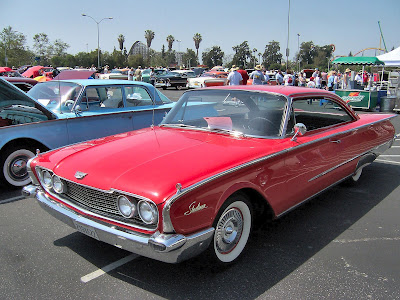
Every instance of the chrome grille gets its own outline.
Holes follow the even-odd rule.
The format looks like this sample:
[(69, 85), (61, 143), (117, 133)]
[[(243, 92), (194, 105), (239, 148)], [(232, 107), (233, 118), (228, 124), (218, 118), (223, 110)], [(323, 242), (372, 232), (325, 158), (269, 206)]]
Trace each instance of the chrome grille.
[[(127, 219), (122, 216), (118, 209), (117, 204), (117, 197), (124, 194), (116, 192), (106, 192), (97, 190), (77, 184), (73, 182), (66, 181), (67, 187), (67, 193), (63, 195), (68, 201), (77, 206), (100, 215), (116, 220), (126, 223), (137, 225), (144, 227), (148, 229), (155, 229), (157, 225), (150, 225), (146, 224), (137, 216), (131, 219)], [(140, 200), (136, 198), (137, 202)]]

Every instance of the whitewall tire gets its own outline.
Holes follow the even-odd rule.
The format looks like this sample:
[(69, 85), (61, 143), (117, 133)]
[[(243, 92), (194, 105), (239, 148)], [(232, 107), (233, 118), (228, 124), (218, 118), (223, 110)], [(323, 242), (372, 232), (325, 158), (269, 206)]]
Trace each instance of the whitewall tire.
[(11, 148), (3, 154), (3, 156), (1, 160), (2, 164), (2, 172), (1, 177), (5, 182), (7, 184), (11, 186), (18, 187), (25, 186), (31, 182), (27, 172), (27, 163), (29, 159), (35, 156), (35, 155), (32, 151), (27, 149), (23, 149)]
[(242, 195), (233, 196), (229, 205), (224, 208), (215, 223), (215, 232), (211, 247), (212, 247), (212, 254), (217, 261), (221, 263), (230, 263), (236, 260), (242, 253), (246, 246), (251, 231), (252, 223), (252, 212), (248, 201), (246, 197)]

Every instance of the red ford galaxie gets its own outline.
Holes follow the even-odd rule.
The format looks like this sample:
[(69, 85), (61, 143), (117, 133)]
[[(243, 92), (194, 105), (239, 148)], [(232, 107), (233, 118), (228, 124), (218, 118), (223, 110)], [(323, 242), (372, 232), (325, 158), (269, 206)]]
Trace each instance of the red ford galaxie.
[(390, 119), (395, 115), (370, 113), (358, 115), (337, 96), (329, 91), (296, 87), (268, 86), (226, 86), (186, 91), (159, 126), (120, 134), (69, 146), (37, 155), (28, 163), (33, 184), (24, 188), (23, 192), (26, 196), (35, 197), (43, 209), (75, 229), (96, 239), (147, 257), (170, 263), (180, 262), (207, 250), (212, 258), (221, 264), (234, 262), (245, 249), (251, 230), (258, 222), (277, 218), (334, 185), (345, 180), (355, 182), (359, 180), (362, 170), (393, 144), (395, 131)]

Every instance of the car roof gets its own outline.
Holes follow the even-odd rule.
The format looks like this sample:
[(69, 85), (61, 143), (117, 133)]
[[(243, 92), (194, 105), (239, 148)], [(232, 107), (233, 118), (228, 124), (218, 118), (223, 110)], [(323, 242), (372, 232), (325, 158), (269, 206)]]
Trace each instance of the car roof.
[[(131, 81), (127, 80), (113, 79), (73, 79), (69, 80), (58, 80), (61, 82), (69, 82), (78, 84), (86, 86), (90, 85), (93, 86), (114, 85), (140, 85), (149, 87), (153, 87), (153, 85), (149, 84), (150, 83)], [(50, 81), (50, 82), (59, 81), (57, 80), (52, 80), (54, 81)]]
[(305, 95), (303, 96), (310, 95), (314, 95), (329, 96), (338, 97), (332, 92), (320, 89), (312, 89), (307, 87), (287, 86), (273, 85), (275, 86), (269, 85), (238, 85), (236, 86), (223, 86), (209, 87), (206, 89), (234, 89), (238, 90), (259, 91), (271, 92), (274, 93), (281, 94), (288, 97), (298, 96)]

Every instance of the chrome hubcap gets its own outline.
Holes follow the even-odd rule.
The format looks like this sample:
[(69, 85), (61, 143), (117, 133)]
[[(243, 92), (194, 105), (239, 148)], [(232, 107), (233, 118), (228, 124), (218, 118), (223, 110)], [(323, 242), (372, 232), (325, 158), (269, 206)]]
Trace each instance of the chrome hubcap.
[(17, 156), (10, 164), (9, 171), (12, 178), (16, 180), (24, 180), (27, 176), (27, 164), (28, 158), (23, 156)]
[(236, 208), (231, 208), (222, 215), (216, 227), (215, 242), (218, 252), (225, 254), (231, 252), (236, 246), (240, 239), (243, 229), (243, 217), (240, 211)]

